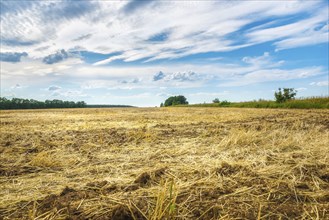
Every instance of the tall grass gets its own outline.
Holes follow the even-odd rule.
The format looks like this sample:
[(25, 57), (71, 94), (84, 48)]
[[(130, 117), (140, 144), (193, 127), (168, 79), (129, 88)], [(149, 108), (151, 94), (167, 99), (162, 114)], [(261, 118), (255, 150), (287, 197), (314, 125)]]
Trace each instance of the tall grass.
[(197, 104), (185, 105), (180, 105), (179, 107), (189, 106), (196, 107), (228, 107), (249, 108), (283, 108), (304, 109), (328, 109), (329, 107), (329, 96), (327, 97), (316, 97), (300, 98), (292, 100), (287, 101), (283, 103), (278, 103), (274, 101), (268, 100), (264, 100), (241, 102), (236, 102), (212, 103)]

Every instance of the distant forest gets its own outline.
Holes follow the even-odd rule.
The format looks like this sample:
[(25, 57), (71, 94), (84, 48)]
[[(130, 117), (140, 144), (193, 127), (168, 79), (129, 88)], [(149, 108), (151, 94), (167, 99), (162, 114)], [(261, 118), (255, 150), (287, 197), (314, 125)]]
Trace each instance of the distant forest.
[(0, 109), (34, 109), (55, 108), (82, 108), (87, 107), (87, 104), (83, 101), (73, 102), (75, 101), (65, 101), (56, 99), (52, 100), (38, 101), (39, 100), (30, 99), (12, 98), (11, 100), (3, 97), (0, 97)]
[(52, 100), (38, 101), (39, 100), (29, 99), (15, 98), (9, 99), (2, 97), (0, 97), (0, 109), (4, 110), (7, 109), (37, 109), (58, 108), (124, 108), (133, 107), (135, 106), (125, 105), (116, 105), (94, 104), (90, 105), (86, 104), (84, 101), (73, 102), (75, 101), (65, 101), (56, 99)]

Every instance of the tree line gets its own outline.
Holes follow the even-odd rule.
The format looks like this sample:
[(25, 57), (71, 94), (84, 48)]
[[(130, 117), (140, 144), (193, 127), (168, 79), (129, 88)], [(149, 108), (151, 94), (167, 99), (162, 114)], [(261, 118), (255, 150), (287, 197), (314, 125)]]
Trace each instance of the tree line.
[(83, 108), (87, 106), (85, 102), (83, 101), (73, 102), (75, 101), (65, 101), (56, 99), (52, 100), (38, 101), (39, 100), (30, 99), (26, 99), (16, 98), (8, 99), (4, 97), (0, 97), (0, 109), (33, 109), (54, 108)]

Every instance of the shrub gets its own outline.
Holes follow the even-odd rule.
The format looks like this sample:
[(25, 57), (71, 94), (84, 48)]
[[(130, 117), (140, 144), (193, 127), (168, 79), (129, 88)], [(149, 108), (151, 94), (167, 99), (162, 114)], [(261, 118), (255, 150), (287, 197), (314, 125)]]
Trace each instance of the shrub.
[(297, 91), (292, 88), (283, 88), (283, 92), (280, 87), (279, 90), (279, 91), (274, 93), (275, 98), (277, 103), (282, 103), (292, 99), (296, 96), (297, 92)]
[(220, 103), (219, 99), (217, 98), (216, 98), (211, 102), (216, 103)]
[(165, 100), (164, 106), (170, 106), (179, 105), (183, 105), (188, 104), (187, 100), (184, 96), (180, 95), (178, 96), (172, 96)]
[(229, 106), (231, 103), (229, 101), (225, 100), (221, 102), (220, 101), (220, 106)]

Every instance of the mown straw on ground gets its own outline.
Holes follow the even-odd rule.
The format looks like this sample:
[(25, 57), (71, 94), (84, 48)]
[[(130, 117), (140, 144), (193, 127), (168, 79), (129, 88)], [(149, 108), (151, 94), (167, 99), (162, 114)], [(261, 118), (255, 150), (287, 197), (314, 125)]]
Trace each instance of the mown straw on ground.
[(329, 110), (286, 110), (218, 108), (139, 108), (137, 109), (86, 109), (1, 111), (0, 158), (0, 219), (195, 219), (329, 219), (329, 126)]

